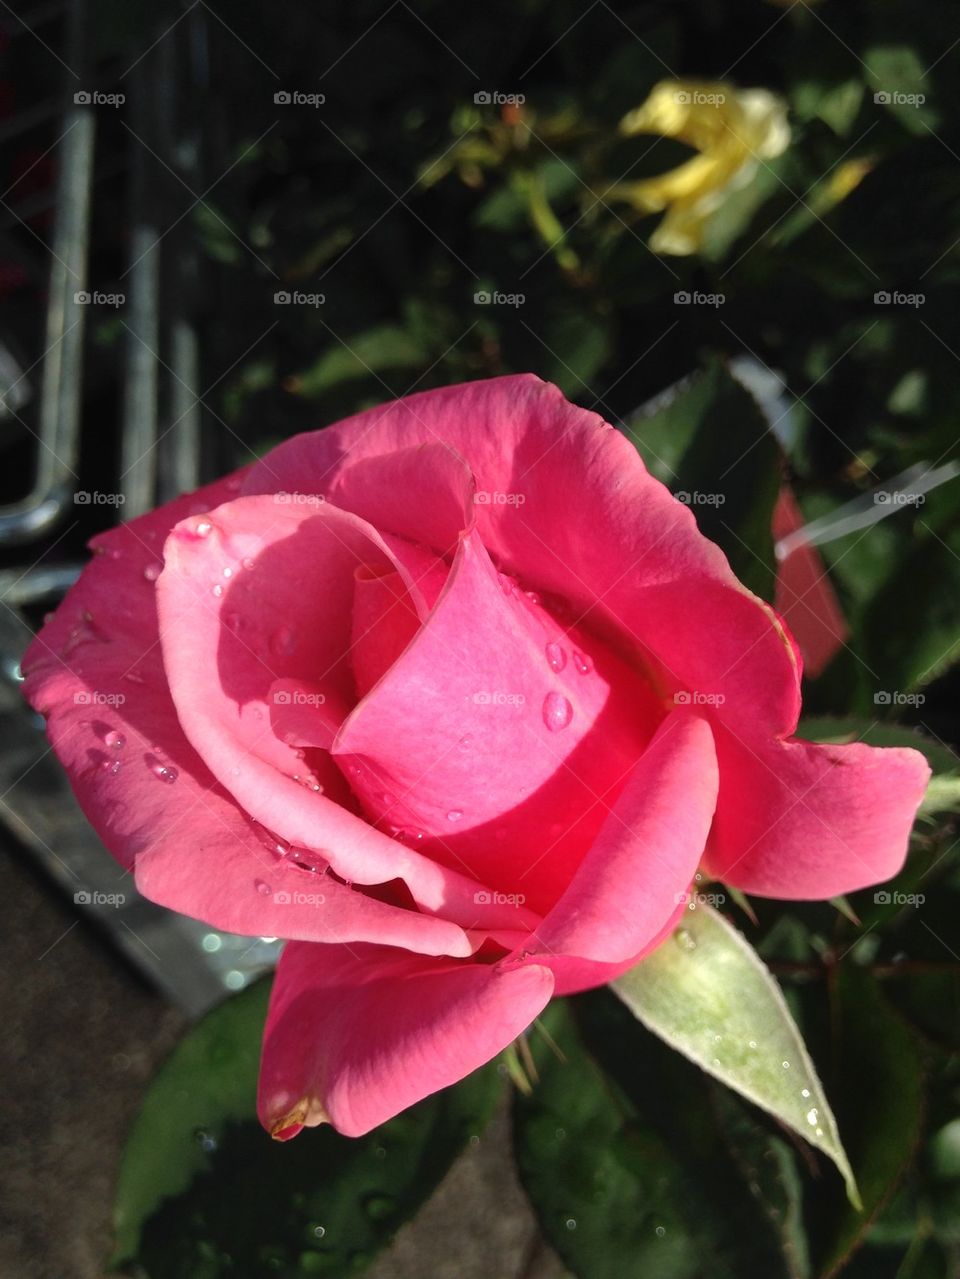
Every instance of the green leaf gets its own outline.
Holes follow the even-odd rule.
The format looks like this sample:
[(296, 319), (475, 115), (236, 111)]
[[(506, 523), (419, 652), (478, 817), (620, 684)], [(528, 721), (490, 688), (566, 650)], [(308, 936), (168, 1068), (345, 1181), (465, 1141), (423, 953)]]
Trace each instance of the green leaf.
[(702, 1068), (786, 1124), (833, 1160), (845, 1181), (851, 1203), (859, 1203), (856, 1185), (821, 1083), (777, 983), (747, 941), (720, 914), (701, 903), (686, 913), (675, 935), (634, 968), (611, 984), (614, 990), (643, 1024)]
[(210, 1011), (185, 1037), (154, 1078), (124, 1152), (115, 1201), (115, 1262), (136, 1255), (141, 1228), (163, 1199), (187, 1189), (194, 1177), (209, 1165), (205, 1147), (216, 1142), (226, 1122), (251, 1116), (255, 1102), (261, 1036), (269, 997), (270, 981), (259, 982)]
[[(791, 1151), (782, 1148), (784, 1166), (747, 1116), (720, 1115), (697, 1072), (640, 1027), (608, 992), (597, 990), (572, 1002), (554, 1002), (543, 1018), (563, 1055), (531, 1036), (539, 1080), (528, 1095), (515, 1098), (514, 1133), (519, 1171), (549, 1240), (575, 1274), (586, 1279), (650, 1279), (739, 1279), (748, 1274), (763, 1274), (766, 1279), (803, 1279), (807, 1274), (804, 1243), (792, 1237), (798, 1225), (799, 1193)], [(728, 1137), (736, 1126), (738, 1150)], [(753, 1158), (762, 1162), (762, 1171), (751, 1166)], [(776, 1134), (769, 1140), (784, 1148)]]
[(268, 987), (262, 983), (217, 1008), (192, 1029), (155, 1078), (130, 1139), (121, 1171), (116, 1210), (118, 1245), (114, 1262), (135, 1260), (154, 1279), (186, 1274), (192, 1279), (231, 1279), (238, 1275), (268, 1275), (289, 1279), (307, 1274), (345, 1276), (359, 1273), (435, 1188), (470, 1137), (482, 1131), (502, 1091), (502, 1081), (494, 1065), (477, 1072), (456, 1086), (430, 1097), (362, 1139), (347, 1139), (328, 1127), (306, 1131), (289, 1144), (272, 1141), (255, 1119), (255, 1096), (260, 1040)]
[(922, 1081), (917, 1039), (885, 999), (876, 980), (869, 972), (850, 963), (840, 965), (831, 991), (836, 1063), (838, 1111), (843, 1120), (847, 1149), (863, 1199), (862, 1212), (846, 1207), (832, 1224), (831, 1241), (820, 1263), (820, 1273), (832, 1274), (863, 1237), (870, 1224), (886, 1202), (913, 1153), (919, 1139), (922, 1106)]
[(780, 450), (754, 398), (727, 370), (720, 360), (712, 360), (703, 371), (693, 376), (650, 413), (633, 415), (624, 426), (651, 472), (692, 508), (701, 531), (723, 548), (740, 580), (763, 597), (771, 600), (776, 570), (771, 529), (772, 513), (780, 488)]

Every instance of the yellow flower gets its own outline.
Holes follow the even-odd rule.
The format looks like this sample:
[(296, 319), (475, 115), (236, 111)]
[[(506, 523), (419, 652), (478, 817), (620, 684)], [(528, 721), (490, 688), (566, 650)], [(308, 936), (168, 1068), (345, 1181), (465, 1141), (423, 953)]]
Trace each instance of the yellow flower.
[(784, 101), (764, 89), (740, 90), (726, 83), (671, 80), (657, 83), (644, 103), (625, 116), (619, 127), (624, 135), (657, 134), (689, 144), (699, 153), (668, 172), (653, 178), (616, 184), (607, 194), (627, 201), (644, 213), (667, 211), (650, 240), (650, 247), (658, 253), (684, 255), (697, 252), (702, 246), (706, 221), (730, 192), (751, 182), (759, 162), (782, 154), (791, 139)]

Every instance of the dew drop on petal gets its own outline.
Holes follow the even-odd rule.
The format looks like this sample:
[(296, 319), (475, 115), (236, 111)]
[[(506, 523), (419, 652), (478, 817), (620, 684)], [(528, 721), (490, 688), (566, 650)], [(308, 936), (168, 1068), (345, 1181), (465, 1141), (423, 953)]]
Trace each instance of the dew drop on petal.
[(555, 642), (549, 642), (546, 646), (546, 655), (548, 663), (552, 670), (558, 672), (562, 670), (566, 664), (566, 653), (562, 646)]
[(122, 768), (122, 762), (118, 759), (114, 760), (106, 759), (101, 763), (101, 770), (113, 776), (118, 775)]
[(590, 673), (593, 669), (593, 661), (588, 655), (575, 651), (573, 655), (574, 664), (579, 673), (584, 675)]
[(573, 711), (571, 703), (565, 696), (553, 691), (548, 693), (544, 699), (542, 709), (543, 722), (550, 731), (555, 732), (566, 728), (572, 720)]
[(224, 590), (222, 584), (218, 583), (212, 587), (212, 593), (214, 597), (219, 598), (223, 596)]
[(452, 809), (447, 812), (447, 819), (452, 822), (459, 821), (463, 816), (462, 810), (456, 809)]
[(266, 882), (259, 879), (255, 881), (256, 890), (263, 896), (269, 896), (272, 892), (272, 887)]
[(470, 749), (473, 743), (473, 739), (471, 735), (466, 735), (459, 740), (458, 744), (459, 750), (466, 751)]
[(143, 571), (143, 577), (149, 582), (155, 582), (158, 578), (162, 570), (162, 566), (156, 563), (151, 563), (146, 566)]
[(179, 776), (177, 768), (159, 763), (154, 764), (152, 770), (158, 779), (167, 784), (173, 784)]
[(123, 734), (114, 730), (110, 730), (106, 735), (104, 739), (106, 745), (111, 749), (115, 751), (122, 750), (126, 743), (126, 739)]

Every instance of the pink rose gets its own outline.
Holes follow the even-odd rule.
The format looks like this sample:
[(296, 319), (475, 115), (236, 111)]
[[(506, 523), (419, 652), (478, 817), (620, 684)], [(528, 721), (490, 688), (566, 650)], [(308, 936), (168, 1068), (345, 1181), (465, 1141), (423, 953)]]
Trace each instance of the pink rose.
[(796, 742), (801, 676), (795, 645), (773, 611), (737, 583), (720, 549), (699, 534), (692, 512), (649, 476), (631, 444), (596, 415), (569, 404), (556, 389), (527, 374), (417, 394), (283, 444), (254, 466), (94, 539), (95, 558), (26, 655), (26, 686), (90, 821), (148, 898), (229, 931), (286, 938), (263, 1044), (261, 1120), (279, 1138), (328, 1119), (345, 1134), (361, 1134), (493, 1057), (531, 1023), (552, 996), (595, 986), (627, 969), (671, 931), (697, 870), (755, 895), (822, 899), (886, 879), (900, 868), (929, 769), (916, 751)]

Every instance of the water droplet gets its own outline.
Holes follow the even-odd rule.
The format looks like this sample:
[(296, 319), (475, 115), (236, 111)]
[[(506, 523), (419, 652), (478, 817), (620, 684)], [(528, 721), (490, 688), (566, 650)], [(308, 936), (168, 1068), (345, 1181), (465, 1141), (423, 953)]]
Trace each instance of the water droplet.
[(115, 751), (122, 750), (126, 743), (126, 739), (123, 734), (114, 730), (110, 730), (106, 735), (104, 739), (106, 745), (111, 749)]
[(323, 1238), (326, 1232), (324, 1227), (321, 1225), (317, 1225), (313, 1227), (313, 1233), (315, 1237), (319, 1238)]
[(748, 1040), (748, 1045), (751, 1049), (755, 1049), (759, 1046), (756, 1040)]
[(252, 570), (254, 567), (254, 560), (250, 557), (244, 557), (241, 562), (242, 567), (247, 570)]
[(515, 579), (506, 574), (498, 573), (498, 580), (502, 591), (505, 596), (510, 597), (515, 593), (516, 583)]
[(271, 635), (270, 644), (271, 651), (278, 656), (285, 656), (291, 654), (296, 646), (295, 636), (290, 628), (286, 626), (282, 626)]
[(259, 879), (255, 881), (256, 890), (263, 896), (268, 896), (272, 894), (272, 889), (270, 884), (262, 880)]
[(208, 933), (204, 935), (201, 945), (204, 951), (211, 954), (216, 953), (220, 950), (223, 944), (223, 939), (218, 933)]
[(545, 650), (548, 663), (553, 670), (557, 672), (561, 671), (566, 664), (566, 653), (562, 646), (555, 642), (548, 642)]
[(459, 821), (463, 816), (462, 810), (456, 809), (452, 809), (447, 812), (447, 819), (452, 822)]
[(306, 848), (298, 847), (293, 855), (293, 860), (299, 868), (313, 874), (322, 875), (326, 873), (329, 868), (329, 860), (319, 852)]
[(666, 1234), (666, 1228), (661, 1225), (655, 1228), (655, 1233), (657, 1236), (663, 1238)]
[(194, 1133), (194, 1138), (204, 1152), (209, 1153), (217, 1150), (217, 1141), (211, 1134), (202, 1128), (197, 1128)]
[(811, 1094), (809, 1089), (805, 1088), (801, 1090), (800, 1096), (804, 1098), (809, 1098)]
[(473, 739), (471, 735), (466, 735), (459, 740), (458, 744), (459, 750), (466, 751), (470, 749), (473, 743)]
[(789, 1061), (785, 1060), (781, 1064), (783, 1069), (789, 1069), (790, 1065)]
[(565, 728), (570, 724), (573, 713), (572, 705), (566, 697), (556, 692), (549, 692), (544, 699), (542, 710), (543, 722), (550, 731), (555, 732)]
[(577, 1227), (577, 1221), (571, 1217), (566, 1219), (565, 1224), (566, 1229), (570, 1231), (574, 1231)]
[(592, 659), (587, 655), (574, 650), (573, 657), (574, 664), (579, 673), (585, 675), (589, 673), (595, 668)]
[(218, 583), (212, 587), (212, 594), (217, 598), (223, 597), (224, 589), (222, 584)]
[(167, 784), (173, 784), (177, 779), (179, 775), (178, 770), (174, 767), (157, 762), (153, 766), (152, 770), (158, 779)]
[(115, 760), (105, 759), (101, 764), (102, 771), (114, 776), (118, 775), (122, 768), (122, 762), (118, 759)]
[(818, 1110), (815, 1108), (811, 1108), (806, 1115), (807, 1122), (812, 1126), (816, 1126), (818, 1122)]
[(537, 591), (528, 590), (524, 592), (525, 597), (533, 604), (539, 606), (542, 602), (542, 597)]
[(675, 932), (674, 937), (677, 944), (683, 949), (689, 951), (697, 950), (697, 940), (684, 928), (680, 928)]
[(200, 519), (187, 531), (195, 537), (201, 539), (206, 538), (212, 532), (213, 526), (211, 521), (204, 519)]
[(146, 566), (143, 571), (143, 577), (149, 582), (155, 582), (158, 578), (162, 570), (162, 565), (155, 563), (151, 563)]
[(222, 576), (226, 579), (232, 578), (234, 572), (233, 568), (228, 566), (223, 568), (222, 572)]

